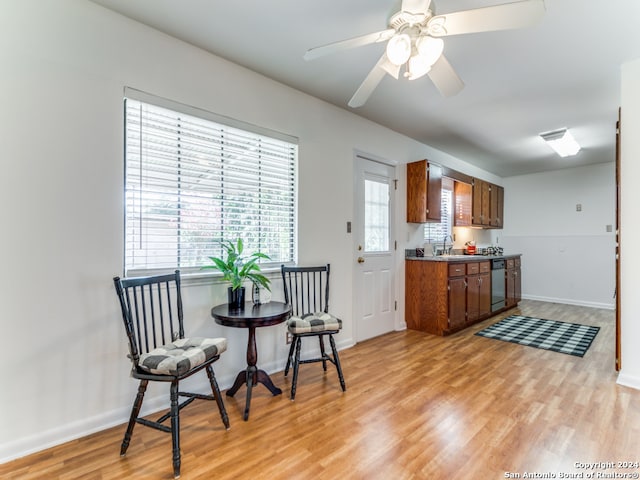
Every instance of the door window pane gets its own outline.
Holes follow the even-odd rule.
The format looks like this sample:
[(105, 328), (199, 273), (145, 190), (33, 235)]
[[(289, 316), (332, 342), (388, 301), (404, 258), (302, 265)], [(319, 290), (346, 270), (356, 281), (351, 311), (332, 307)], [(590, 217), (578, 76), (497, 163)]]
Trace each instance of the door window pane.
[(365, 179), (365, 198), (364, 207), (365, 211), (364, 230), (364, 252), (389, 252), (389, 183)]

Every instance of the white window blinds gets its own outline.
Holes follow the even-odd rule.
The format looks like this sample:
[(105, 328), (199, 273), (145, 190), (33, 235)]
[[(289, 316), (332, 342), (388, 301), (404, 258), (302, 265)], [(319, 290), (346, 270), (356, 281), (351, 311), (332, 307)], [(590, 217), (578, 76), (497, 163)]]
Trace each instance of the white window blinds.
[[(453, 195), (451, 190), (443, 188), (441, 192), (441, 222), (437, 223), (427, 223), (424, 227), (424, 241), (432, 243), (442, 242), (445, 237), (452, 234)], [(452, 243), (450, 239), (448, 239), (448, 243)]]
[(198, 270), (202, 265), (209, 264), (208, 256), (222, 256), (221, 241), (243, 239), (246, 253), (257, 251), (267, 254), (277, 264), (294, 261), (296, 242), (297, 143), (257, 133), (131, 98), (125, 98), (125, 165), (126, 175), (125, 272), (177, 268)]

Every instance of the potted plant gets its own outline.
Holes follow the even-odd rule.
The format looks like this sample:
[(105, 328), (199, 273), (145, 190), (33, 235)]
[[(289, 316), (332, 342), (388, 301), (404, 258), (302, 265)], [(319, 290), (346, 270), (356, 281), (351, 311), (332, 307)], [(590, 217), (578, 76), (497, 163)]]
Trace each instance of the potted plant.
[(229, 240), (221, 242), (226, 254), (226, 259), (215, 257), (208, 257), (214, 264), (201, 267), (204, 269), (214, 269), (220, 271), (223, 275), (223, 279), (231, 283), (228, 289), (228, 301), (230, 308), (243, 309), (244, 307), (245, 290), (244, 283), (249, 279), (254, 285), (265, 288), (270, 291), (270, 280), (260, 273), (260, 266), (256, 263), (260, 259), (271, 259), (265, 254), (256, 252), (247, 257), (242, 255), (244, 248), (242, 239), (239, 237), (235, 243)]

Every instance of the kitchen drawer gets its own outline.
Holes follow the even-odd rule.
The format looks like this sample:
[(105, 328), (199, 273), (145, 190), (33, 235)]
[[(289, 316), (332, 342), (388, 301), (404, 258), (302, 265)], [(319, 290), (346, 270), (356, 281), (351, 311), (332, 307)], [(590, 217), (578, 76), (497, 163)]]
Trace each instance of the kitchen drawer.
[(466, 269), (465, 267), (467, 265), (464, 263), (453, 263), (448, 265), (448, 273), (449, 277), (465, 276)]
[(511, 258), (512, 259), (507, 259), (505, 263), (506, 263), (506, 269), (513, 269), (515, 265), (515, 259)]
[(479, 274), (480, 270), (480, 262), (473, 262), (471, 263), (467, 263), (466, 270), (467, 275)]
[(480, 273), (487, 273), (491, 271), (491, 262), (485, 261), (481, 262), (479, 262), (479, 269)]
[(521, 266), (521, 259), (522, 258), (518, 257), (514, 259), (514, 263), (516, 268), (522, 267)]

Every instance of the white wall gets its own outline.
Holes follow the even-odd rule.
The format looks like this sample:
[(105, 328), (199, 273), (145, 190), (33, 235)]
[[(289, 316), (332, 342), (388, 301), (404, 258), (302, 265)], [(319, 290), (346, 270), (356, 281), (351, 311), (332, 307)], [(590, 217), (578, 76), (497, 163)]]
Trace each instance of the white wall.
[(640, 337), (640, 297), (638, 293), (637, 268), (640, 264), (640, 251), (637, 247), (640, 230), (637, 207), (640, 203), (640, 191), (637, 180), (640, 176), (640, 138), (637, 134), (640, 130), (640, 69), (640, 59), (622, 65), (621, 124), (621, 155), (620, 178), (621, 197), (620, 214), (620, 242), (621, 286), (620, 299), (622, 346), (621, 370), (618, 379), (619, 383), (640, 389), (640, 349), (637, 344)]
[[(505, 196), (504, 229), (492, 232), (507, 252), (519, 252), (523, 254), (522, 285), (524, 298), (613, 309), (615, 285), (615, 162), (535, 174), (504, 178)], [(576, 204), (581, 204), (581, 211), (576, 211)], [(607, 225), (611, 226), (612, 231), (607, 233)]]
[[(353, 344), (351, 293), (354, 245), (345, 228), (353, 213), (353, 149), (400, 163), (426, 158), (491, 181), (499, 180), (465, 163), (356, 116), (159, 33), (84, 0), (17, 0), (0, 2), (0, 143), (2, 150), (0, 201), (3, 206), (1, 245), (4, 270), (0, 283), (3, 335), (0, 362), (5, 368), (0, 406), (0, 462), (126, 421), (136, 386), (129, 376), (125, 338), (111, 278), (123, 271), (123, 87), (128, 86), (237, 119), (299, 137), (299, 242), (300, 264), (332, 263), (332, 307), (346, 321), (337, 341), (342, 348)], [(189, 333), (228, 337), (230, 347), (215, 367), (222, 388), (228, 387), (245, 363), (246, 332), (217, 326), (209, 316), (210, 307), (225, 301), (223, 285), (200, 281), (187, 284), (183, 291)], [(272, 327), (258, 332), (259, 364), (267, 371), (282, 370), (285, 360), (284, 328)], [(397, 196), (399, 253), (411, 243), (417, 229), (404, 223), (404, 165), (396, 170), (400, 185)], [(146, 410), (165, 405), (166, 389), (150, 388)], [(398, 261), (398, 305), (404, 296), (403, 261)], [(194, 387), (205, 389), (206, 381), (193, 381)], [(273, 299), (282, 294), (276, 281)], [(400, 328), (404, 318), (401, 310), (396, 321)]]

